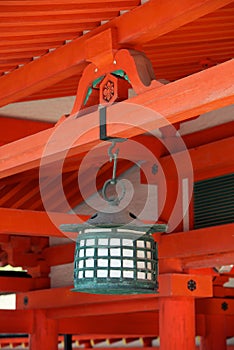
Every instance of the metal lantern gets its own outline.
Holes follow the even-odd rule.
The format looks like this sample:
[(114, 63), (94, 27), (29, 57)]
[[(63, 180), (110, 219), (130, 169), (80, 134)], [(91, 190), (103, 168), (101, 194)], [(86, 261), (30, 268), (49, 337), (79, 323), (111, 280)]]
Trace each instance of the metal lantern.
[(145, 225), (132, 214), (126, 211), (122, 211), (116, 214), (110, 213), (97, 213), (84, 224), (62, 225), (61, 229), (67, 232), (79, 232), (76, 244), (74, 267), (74, 291), (85, 292), (99, 294), (140, 294), (157, 292), (158, 261), (157, 252), (157, 245), (150, 233), (154, 232), (165, 231), (165, 225)]
[(116, 141), (112, 141), (112, 145), (109, 149), (108, 153), (112, 161), (114, 159), (113, 175), (111, 179), (107, 180), (103, 188), (103, 198), (108, 202), (109, 207), (107, 212), (99, 212), (92, 216), (86, 223), (82, 224), (60, 225), (61, 230), (65, 232), (75, 232), (79, 233), (76, 244), (74, 263), (74, 291), (98, 294), (141, 294), (157, 292), (158, 286), (157, 280), (158, 272), (158, 267), (157, 244), (150, 234), (153, 232), (165, 232), (167, 225), (146, 225), (136, 218), (136, 216), (125, 210), (120, 210), (118, 206), (125, 193), (125, 187), (122, 181), (121, 183), (122, 194), (118, 197), (107, 197), (107, 187), (117, 184), (116, 171), (118, 151), (113, 154), (112, 151)]

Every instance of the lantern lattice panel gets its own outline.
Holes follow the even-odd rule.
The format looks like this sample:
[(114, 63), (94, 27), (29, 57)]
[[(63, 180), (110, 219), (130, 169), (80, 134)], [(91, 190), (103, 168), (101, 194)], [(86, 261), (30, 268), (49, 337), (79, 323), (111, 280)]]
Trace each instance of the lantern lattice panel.
[(85, 230), (79, 234), (76, 245), (76, 250), (74, 268), (74, 280), (75, 290), (92, 292), (93, 289), (95, 293), (122, 294), (152, 293), (156, 291), (158, 269), (157, 260), (157, 247), (156, 243), (152, 237), (144, 232), (129, 230), (122, 228), (99, 228), (91, 229), (85, 229)]

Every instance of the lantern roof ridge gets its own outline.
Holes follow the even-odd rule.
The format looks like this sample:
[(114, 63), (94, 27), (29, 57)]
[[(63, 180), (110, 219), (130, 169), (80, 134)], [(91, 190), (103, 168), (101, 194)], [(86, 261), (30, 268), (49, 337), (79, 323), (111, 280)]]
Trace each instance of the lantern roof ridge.
[(159, 232), (167, 232), (167, 224), (164, 223), (146, 224), (140, 220), (132, 213), (125, 209), (117, 212), (107, 212), (101, 211), (96, 213), (92, 216), (87, 221), (82, 224), (79, 223), (75, 224), (64, 224), (60, 225), (60, 230), (64, 232), (79, 232), (87, 229), (98, 228), (123, 228), (126, 230), (131, 230), (148, 233)]

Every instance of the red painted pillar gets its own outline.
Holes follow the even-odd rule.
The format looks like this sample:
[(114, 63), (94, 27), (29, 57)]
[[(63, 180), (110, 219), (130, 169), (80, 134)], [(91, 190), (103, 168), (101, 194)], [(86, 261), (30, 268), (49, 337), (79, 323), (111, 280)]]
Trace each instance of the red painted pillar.
[(57, 350), (58, 348), (58, 329), (57, 320), (49, 319), (46, 316), (46, 312), (43, 310), (35, 310), (34, 313), (33, 331), (31, 335), (30, 336), (30, 350)]
[(163, 297), (159, 299), (159, 324), (160, 346), (160, 350), (195, 350), (195, 311), (194, 298), (190, 297)]
[(222, 315), (218, 315), (212, 314), (214, 315), (206, 315), (205, 318), (205, 324), (206, 334), (205, 336), (201, 338), (201, 341), (200, 350), (225, 350), (227, 349), (226, 342), (226, 326), (225, 317)]

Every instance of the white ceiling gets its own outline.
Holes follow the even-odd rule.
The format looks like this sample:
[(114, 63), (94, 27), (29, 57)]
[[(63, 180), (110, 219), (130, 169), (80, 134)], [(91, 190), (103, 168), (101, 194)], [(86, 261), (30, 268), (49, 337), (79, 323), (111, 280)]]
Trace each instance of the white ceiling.
[(0, 116), (15, 117), (15, 118), (37, 120), (49, 122), (57, 122), (62, 115), (71, 113), (72, 108), (75, 100), (75, 96), (70, 96), (68, 97), (56, 98), (52, 99), (38, 100), (23, 102), (13, 103), (6, 106), (0, 108)]

